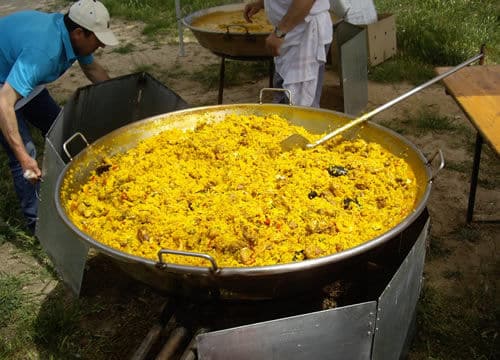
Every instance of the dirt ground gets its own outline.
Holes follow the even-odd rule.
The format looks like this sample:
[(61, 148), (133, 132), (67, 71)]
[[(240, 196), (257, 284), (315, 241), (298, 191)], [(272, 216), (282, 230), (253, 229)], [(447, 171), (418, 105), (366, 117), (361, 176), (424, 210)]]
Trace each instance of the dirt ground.
[[(474, 142), (475, 132), (464, 114), (451, 97), (446, 94), (442, 85), (436, 84), (375, 117), (372, 121), (387, 124), (404, 123), (404, 119), (415, 115), (417, 111), (427, 108), (453, 119), (454, 123), (469, 129), (470, 138), (465, 142), (454, 133), (428, 131), (424, 134), (405, 134), (428, 158), (441, 148), (447, 163), (465, 164), (463, 172), (446, 168), (436, 176), (428, 204), (431, 220), (431, 232), (430, 241), (435, 238), (441, 239), (441, 246), (450, 250), (447, 257), (426, 261), (424, 280), (440, 292), (461, 294), (462, 284), (481, 283), (485, 268), (493, 267), (499, 256), (499, 224), (483, 223), (464, 224), (469, 190), (469, 181), (473, 155), (471, 146)], [(191, 72), (208, 64), (219, 64), (220, 58), (200, 46), (189, 33), (185, 33), (185, 56), (180, 56), (180, 48), (173, 38), (160, 39), (153, 43), (141, 36), (142, 24), (112, 20), (112, 27), (123, 44), (134, 44), (133, 52), (125, 54), (114, 53), (112, 48), (101, 49), (96, 56), (113, 77), (129, 74), (145, 67), (182, 70)], [(204, 91), (197, 82), (180, 77), (163, 80), (166, 86), (173, 90), (191, 106), (198, 106), (217, 103), (217, 90)], [(32, 271), (40, 266), (37, 260), (19, 252), (15, 244), (6, 243), (0, 247), (0, 272), (16, 274)], [(224, 89), (224, 103), (257, 103), (260, 89), (267, 86), (267, 78)], [(88, 85), (88, 81), (82, 76), (77, 65), (48, 87), (55, 98), (62, 103), (80, 86)], [(411, 89), (412, 85), (404, 83), (384, 84), (369, 82), (367, 111)], [(140, 286), (126, 279), (122, 285), (109, 280), (98, 279), (89, 275), (85, 285), (93, 288), (86, 296), (109, 296), (110, 292), (106, 290), (106, 284), (114, 287), (115, 301), (129, 312), (131, 304), (124, 304), (122, 290)], [(491, 188), (480, 183), (476, 199), (476, 213), (498, 217), (500, 206), (500, 190), (498, 186)], [(338, 76), (328, 68), (321, 107), (338, 110)], [(37, 8), (52, 9), (55, 3), (51, 1), (0, 1), (0, 15), (33, 5)], [(61, 283), (52, 279), (41, 278), (33, 283), (32, 291), (44, 296), (61, 287)], [(145, 297), (137, 303), (156, 309), (159, 305), (158, 301)], [(462, 237), (463, 229), (472, 229), (477, 236), (473, 242)], [(464, 278), (460, 281), (442, 274), (459, 271)], [(498, 159), (486, 151), (485, 155), (498, 170)], [(112, 324), (108, 324), (103, 331), (117, 331)], [(498, 176), (498, 171), (491, 172), (489, 176)]]

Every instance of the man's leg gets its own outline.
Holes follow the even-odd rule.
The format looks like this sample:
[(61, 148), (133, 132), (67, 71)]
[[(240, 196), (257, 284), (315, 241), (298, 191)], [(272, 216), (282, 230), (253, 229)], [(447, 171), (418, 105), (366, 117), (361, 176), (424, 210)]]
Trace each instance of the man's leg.
[[(325, 67), (326, 63), (320, 63), (318, 71), (317, 85), (315, 95), (315, 97), (311, 106), (312, 107), (319, 108), (320, 106), (320, 101), (322, 93), (324, 80)], [(329, 44), (325, 46), (325, 52), (328, 53), (328, 50), (330, 46), (330, 44)]]
[[(285, 104), (289, 104), (290, 101), (289, 101), (288, 97), (284, 91), (282, 92), (276, 92), (273, 97), (273, 103)], [(280, 74), (278, 74), (275, 70), (273, 77), (273, 87), (277, 89), (283, 89), (283, 85), (284, 81)]]

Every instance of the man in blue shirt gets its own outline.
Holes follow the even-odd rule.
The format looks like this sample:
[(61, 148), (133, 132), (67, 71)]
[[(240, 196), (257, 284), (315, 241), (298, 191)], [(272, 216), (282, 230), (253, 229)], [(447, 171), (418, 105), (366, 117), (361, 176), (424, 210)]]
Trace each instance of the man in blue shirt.
[(15, 188), (30, 230), (34, 232), (37, 217), (38, 201), (36, 196), (41, 176), (41, 171), (36, 160), (36, 152), (27, 122), (38, 128), (44, 136), (61, 110), (43, 86), (60, 77), (77, 60), (83, 72), (92, 83), (108, 80), (109, 76), (104, 68), (94, 60), (93, 53), (100, 47), (119, 44), (109, 27), (109, 13), (101, 2), (94, 0), (80, 0), (72, 5), (66, 15), (56, 13), (52, 14), (35, 11), (22, 11), (0, 18), (0, 140), (9, 157), (9, 165), (14, 181)]

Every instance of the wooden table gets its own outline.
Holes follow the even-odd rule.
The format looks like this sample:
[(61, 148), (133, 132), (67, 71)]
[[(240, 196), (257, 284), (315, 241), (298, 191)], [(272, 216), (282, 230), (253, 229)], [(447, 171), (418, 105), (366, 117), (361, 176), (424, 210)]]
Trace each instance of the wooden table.
[[(442, 80), (448, 92), (462, 109), (475, 127), (477, 131), (475, 150), (467, 212), (467, 223), (472, 222), (480, 161), (482, 145), (484, 141), (494, 150), (497, 155), (500, 155), (500, 65), (476, 65), (466, 67), (447, 77)], [(435, 69), (438, 74), (442, 74), (451, 68), (445, 67), (439, 67)]]

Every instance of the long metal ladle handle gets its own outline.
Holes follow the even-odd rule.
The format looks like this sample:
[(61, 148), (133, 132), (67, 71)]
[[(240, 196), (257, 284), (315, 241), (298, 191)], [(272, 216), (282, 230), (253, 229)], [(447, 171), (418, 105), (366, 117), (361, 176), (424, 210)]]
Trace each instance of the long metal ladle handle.
[(485, 55), (481, 53), (454, 67), (442, 74), (392, 100), (373, 110), (365, 114), (341, 127), (336, 129), (330, 133), (313, 143), (305, 145), (309, 148), (312, 148), (326, 141), (344, 131), (365, 121), (388, 108), (427, 87), (435, 83), (468, 65), (480, 59)]

